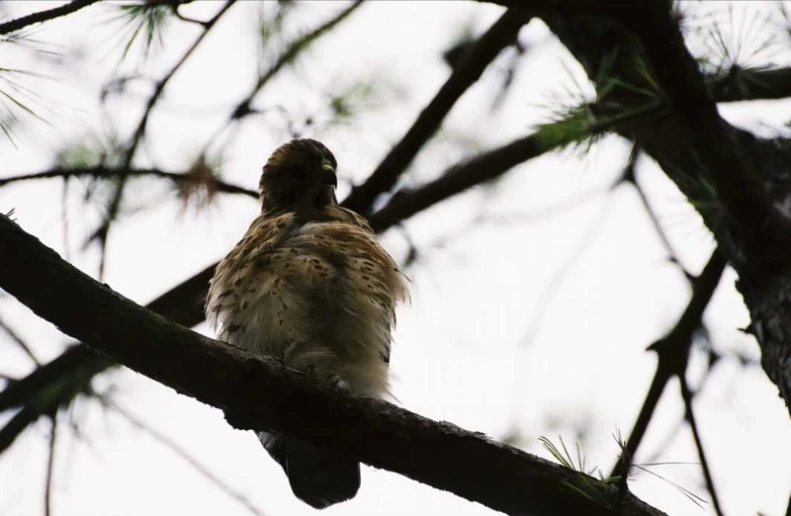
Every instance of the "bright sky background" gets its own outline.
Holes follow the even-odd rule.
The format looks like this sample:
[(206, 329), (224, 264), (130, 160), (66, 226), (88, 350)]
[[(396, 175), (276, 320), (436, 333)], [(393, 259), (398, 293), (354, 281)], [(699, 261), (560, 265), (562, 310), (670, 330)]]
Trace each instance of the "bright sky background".
[[(401, 307), (392, 360), (395, 393), (402, 407), (498, 438), (517, 432), (522, 448), (549, 459), (538, 436), (579, 443), (588, 464), (609, 471), (619, 451), (612, 434), (628, 434), (654, 372), (655, 358), (644, 349), (674, 324), (690, 295), (683, 276), (667, 259), (634, 190), (626, 184), (609, 190), (627, 160), (629, 145), (608, 136), (584, 160), (573, 150), (543, 156), (513, 170), (500, 183), (471, 191), (409, 220), (404, 227), (422, 255), (407, 272), (412, 281), (412, 305)], [(341, 179), (358, 182), (371, 171), (449, 75), (440, 54), (467, 27), (480, 34), (500, 15), (502, 8), (474, 2), (374, 2), (366, 5), (258, 96), (256, 106), (282, 106), (298, 119), (319, 110), (325, 91), (337, 91), (361, 78), (374, 78), (386, 85), (379, 95), (385, 106), (345, 127), (305, 134), (323, 140), (338, 157)], [(54, 508), (57, 515), (250, 514), (249, 510), (207, 481), (188, 464), (115, 413), (83, 401), (74, 411), (80, 434), (61, 424), (56, 459)], [(704, 442), (726, 514), (783, 513), (791, 481), (788, 411), (761, 369), (727, 359), (716, 367), (695, 403)], [(183, 207), (173, 192), (150, 182), (133, 182), (131, 208), (146, 208), (122, 221), (111, 234), (105, 283), (143, 304), (221, 257), (238, 241), (259, 208), (254, 200), (221, 194), (206, 212)], [(108, 50), (119, 35), (106, 5), (46, 25), (36, 36), (66, 55), (69, 66), (5, 49), (0, 64), (45, 72), (55, 78), (28, 83), (51, 111), (43, 113), (50, 124), (34, 123), (20, 133), (17, 148), (0, 141), (0, 177), (47, 169), (55, 151), (101, 129), (98, 88), (115, 71), (121, 49)], [(538, 20), (520, 33), (527, 50), (504, 105), (491, 112), (491, 100), (508, 60), (497, 60), (454, 108), (437, 140), (412, 167), (406, 181), (430, 179), (461, 158), (527, 134), (566, 89), (592, 91), (577, 63)], [(151, 123), (140, 162), (182, 171), (254, 81), (257, 50), (255, 2), (241, 2), (225, 17), (171, 84)], [(252, 433), (233, 430), (219, 412), (125, 369), (103, 377), (98, 386), (113, 389), (112, 399), (158, 431), (174, 438), (210, 471), (267, 515), (307, 515), (315, 512), (294, 498), (280, 469), (263, 451)], [(97, 210), (81, 207), (84, 190), (74, 182), (68, 204), (68, 246), (62, 229), (61, 181), (44, 181), (0, 188), (0, 212), (15, 208), (18, 223), (88, 273), (97, 274), (98, 250), (79, 246), (100, 218)], [(491, 510), (394, 474), (365, 467), (360, 495), (324, 514), (493, 514)], [(0, 515), (42, 514), (49, 422), (41, 421), (0, 458)], [(695, 213), (661, 171), (644, 158), (637, 173), (686, 267), (697, 274), (713, 249), (713, 241)], [(288, 136), (283, 119), (275, 115), (248, 119), (227, 151), (224, 180), (255, 189), (263, 161)], [(667, 481), (639, 471), (629, 485), (638, 496), (670, 514), (711, 515), (710, 503), (699, 510), (672, 483), (705, 497), (705, 487), (696, 464), (669, 464), (649, 468)], [(698, 462), (692, 439), (686, 426), (668, 444), (664, 441), (683, 416), (676, 382), (669, 384), (636, 461)], [(759, 357), (758, 345), (737, 330), (749, 321), (729, 270), (704, 318), (717, 350)], [(67, 339), (16, 302), (0, 300), (2, 319), (12, 322), (44, 361), (57, 357)], [(791, 119), (791, 101), (725, 106), (721, 112), (732, 122), (768, 134)], [(191, 25), (173, 23), (161, 51), (144, 70), (159, 78), (198, 34)], [(111, 102), (112, 125), (127, 139), (151, 90), (142, 80), (132, 88), (140, 94)], [(290, 29), (315, 26), (342, 6), (341, 2), (305, 3)], [(25, 375), (32, 365), (9, 340), (0, 340), (3, 373)], [(383, 236), (384, 245), (401, 261), (408, 251), (403, 232), (395, 229)], [(770, 10), (768, 3), (739, 4), (732, 15), (737, 24)], [(21, 1), (1, 5), (10, 17), (59, 4)], [(210, 1), (186, 7), (183, 12), (207, 19), (218, 5)], [(702, 369), (696, 354), (690, 379), (696, 385)], [(134, 55), (120, 70), (133, 72)], [(771, 55), (760, 62), (781, 62), (781, 55)]]

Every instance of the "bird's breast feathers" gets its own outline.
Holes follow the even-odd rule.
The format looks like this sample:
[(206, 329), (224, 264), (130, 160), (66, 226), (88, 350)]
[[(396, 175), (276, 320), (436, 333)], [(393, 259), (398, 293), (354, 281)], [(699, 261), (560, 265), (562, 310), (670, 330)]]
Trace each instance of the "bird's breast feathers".
[(256, 353), (272, 355), (283, 359), (293, 367), (303, 369), (309, 366), (345, 380), (356, 392), (376, 396), (382, 395), (387, 389), (387, 365), (396, 303), (408, 298), (406, 280), (391, 257), (378, 243), (364, 219), (355, 213), (337, 206), (328, 206), (310, 221), (300, 223), (292, 212), (273, 216), (264, 213), (254, 220), (244, 237), (220, 263), (211, 282), (206, 311), (210, 321), (221, 326), (219, 338)]

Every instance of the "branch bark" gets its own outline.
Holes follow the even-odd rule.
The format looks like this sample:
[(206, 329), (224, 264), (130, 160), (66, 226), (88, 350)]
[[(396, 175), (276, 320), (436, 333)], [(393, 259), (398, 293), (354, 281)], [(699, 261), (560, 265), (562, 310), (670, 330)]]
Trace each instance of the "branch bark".
[(324, 447), (346, 453), (376, 467), (384, 468), (510, 514), (586, 514), (657, 515), (662, 513), (616, 487), (543, 460), (448, 423), (438, 423), (382, 401), (349, 396), (314, 381), (311, 377), (287, 368), (273, 359), (257, 357), (172, 323), (125, 298), (61, 260), (59, 256), (3, 215), (0, 219), (0, 286), (38, 314), (70, 335), (116, 357), (127, 366), (182, 393), (221, 409), (229, 423), (240, 429), (267, 429), (298, 437)]

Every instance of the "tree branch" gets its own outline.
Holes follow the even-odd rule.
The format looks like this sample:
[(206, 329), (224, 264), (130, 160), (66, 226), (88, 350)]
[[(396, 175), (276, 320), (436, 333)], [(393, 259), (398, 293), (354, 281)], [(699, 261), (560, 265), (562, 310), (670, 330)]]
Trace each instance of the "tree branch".
[(38, 366), (42, 365), (33, 352), (29, 345), (11, 328), (6, 324), (4, 320), (0, 319), (0, 329), (10, 337), (22, 350), (32, 361), (32, 362)]
[[(7, 178), (0, 178), (0, 187), (16, 182), (41, 179), (81, 177), (87, 176), (96, 178), (125, 176), (132, 177), (142, 177), (146, 176), (167, 179), (178, 185), (188, 184), (194, 180), (187, 171), (183, 173), (164, 171), (157, 168), (116, 168), (101, 166), (96, 167), (54, 168), (47, 171), (25, 174)], [(210, 181), (210, 187), (219, 192), (234, 194), (239, 194), (258, 199), (260, 193), (239, 186), (228, 183), (212, 177)]]
[(693, 334), (700, 326), (701, 318), (715, 291), (727, 263), (721, 252), (717, 248), (712, 255), (700, 276), (694, 281), (692, 296), (686, 308), (674, 327), (661, 339), (651, 345), (648, 349), (657, 352), (657, 368), (650, 387), (624, 449), (624, 455), (631, 460), (626, 461), (618, 460), (613, 469), (612, 476), (625, 476), (640, 445), (656, 408), (668, 382), (675, 375), (685, 373)]
[(715, 77), (707, 78), (709, 91), (716, 102), (734, 102), (767, 99), (782, 99), (791, 96), (791, 68), (740, 68), (731, 70), (726, 74)]
[(67, 4), (47, 10), (41, 11), (17, 18), (0, 24), (0, 35), (3, 35), (20, 30), (31, 25), (55, 19), (70, 14), (99, 1), (100, 0), (73, 0)]
[(318, 445), (347, 454), (376, 467), (384, 468), (510, 514), (580, 513), (589, 514), (662, 514), (628, 493), (623, 495), (613, 486), (543, 460), (446, 423), (437, 423), (382, 401), (350, 396), (315, 382), (311, 377), (286, 368), (271, 358), (258, 357), (180, 327), (117, 294), (60, 259), (59, 255), (26, 233), (4, 215), (0, 219), (0, 286), (38, 314), (74, 337), (112, 355), (132, 369), (222, 410), (230, 424), (241, 429), (268, 429), (301, 438)]
[(724, 514), (714, 484), (708, 461), (706, 456), (704, 450), (693, 408), (693, 395), (689, 387), (684, 371), (677, 375), (679, 382), (680, 390), (685, 409), (685, 418), (689, 424), (693, 437), (700, 462), (706, 485), (711, 497), (713, 506), (717, 516), (724, 516)]
[(57, 431), (58, 430), (57, 413), (53, 413), (51, 416), (51, 432), (49, 442), (49, 451), (46, 471), (45, 492), (45, 516), (52, 516), (52, 499), (54, 476), (54, 464), (55, 460)]
[[(670, 14), (670, 2), (639, 4), (594, 0), (574, 3), (573, 14), (568, 3), (560, 0), (543, 0), (529, 3), (529, 12), (541, 14), (543, 20), (582, 65), (601, 93), (604, 87), (609, 101), (623, 110), (644, 104), (646, 92), (663, 95), (656, 85), (664, 88), (673, 108), (672, 115), (632, 124), (618, 129), (619, 134), (640, 144), (693, 203), (717, 239), (719, 245), (740, 277), (738, 286), (753, 319), (748, 331), (756, 336), (762, 352), (762, 367), (791, 410), (791, 274), (787, 258), (791, 252), (791, 217), (785, 221), (785, 211), (791, 204), (791, 185), (784, 179), (790, 146), (786, 139), (763, 140), (729, 125), (718, 117), (715, 106)], [(526, 7), (522, 3), (511, 0), (497, 0), (498, 5)], [(646, 62), (653, 66), (656, 79), (648, 80)]]
[[(221, 9), (205, 24), (204, 29), (169, 72), (160, 80), (156, 84), (153, 92), (146, 105), (142, 116), (127, 148), (123, 160), (123, 169), (131, 168), (136, 152), (146, 130), (147, 124), (154, 107), (160, 98), (169, 82), (195, 51), (200, 44), (219, 20), (237, 0), (227, 0)], [(101, 243), (101, 257), (99, 267), (99, 278), (103, 276), (105, 261), (105, 253), (110, 226), (115, 219), (119, 211), (126, 183), (127, 176), (121, 176), (115, 188), (114, 193), (103, 222), (93, 235), (91, 240), (96, 239)]]
[[(369, 219), (372, 226), (378, 233), (441, 201), (460, 193), (474, 186), (496, 179), (515, 166), (538, 156), (549, 150), (546, 146), (541, 145), (540, 138), (534, 133), (497, 148), (488, 151), (451, 167), (438, 178), (424, 185), (411, 189), (405, 189), (396, 193), (383, 208), (372, 214)], [(347, 207), (351, 205), (351, 196), (342, 203)]]
[(507, 10), (490, 28), (469, 51), (431, 101), (423, 110), (399, 143), (394, 146), (376, 169), (363, 184), (355, 187), (347, 199), (346, 206), (366, 216), (376, 196), (389, 190), (396, 184), (398, 178), (412, 161), (422, 146), (436, 131), (455, 103), (470, 86), (476, 82), (490, 62), (494, 60), (502, 49), (514, 42), (522, 26), (530, 20), (530, 16), (514, 10)]
[(363, 0), (357, 0), (334, 16), (312, 30), (298, 37), (290, 42), (265, 73), (260, 74), (256, 83), (250, 91), (235, 107), (226, 121), (212, 136), (207, 142), (204, 149), (216, 141), (221, 133), (234, 122), (240, 120), (249, 115), (257, 112), (251, 106), (255, 98), (268, 83), (274, 77), (285, 67), (295, 61), (300, 54), (350, 16), (363, 4)]

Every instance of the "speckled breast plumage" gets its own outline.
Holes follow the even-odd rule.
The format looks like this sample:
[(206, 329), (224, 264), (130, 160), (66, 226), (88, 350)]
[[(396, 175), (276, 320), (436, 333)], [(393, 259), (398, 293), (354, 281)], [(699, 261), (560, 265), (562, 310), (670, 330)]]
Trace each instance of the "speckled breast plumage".
[(294, 368), (310, 371), (320, 378), (340, 378), (354, 391), (364, 395), (381, 396), (387, 392), (387, 376), (392, 328), (395, 323), (395, 304), (407, 297), (406, 280), (388, 253), (377, 243), (369, 226), (359, 215), (336, 205), (324, 207), (312, 220), (302, 222), (292, 213), (259, 216), (251, 225), (244, 237), (218, 267), (207, 300), (207, 315), (221, 326), (218, 338), (252, 352), (278, 357)]

